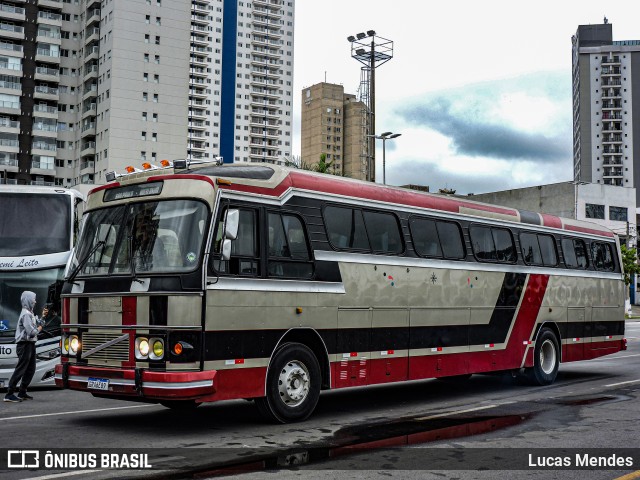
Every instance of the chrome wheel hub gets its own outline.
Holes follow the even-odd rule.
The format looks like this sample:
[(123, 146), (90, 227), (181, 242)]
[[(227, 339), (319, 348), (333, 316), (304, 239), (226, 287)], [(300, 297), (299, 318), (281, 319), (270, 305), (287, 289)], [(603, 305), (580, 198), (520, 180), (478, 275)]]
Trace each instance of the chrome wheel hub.
[(280, 397), (283, 403), (289, 407), (295, 407), (303, 403), (309, 394), (310, 382), (309, 372), (306, 366), (301, 362), (296, 360), (292, 360), (283, 367), (278, 378), (278, 388)]
[(539, 356), (541, 370), (546, 374), (551, 374), (555, 368), (556, 360), (556, 351), (555, 346), (552, 341), (547, 339), (543, 343), (540, 349)]

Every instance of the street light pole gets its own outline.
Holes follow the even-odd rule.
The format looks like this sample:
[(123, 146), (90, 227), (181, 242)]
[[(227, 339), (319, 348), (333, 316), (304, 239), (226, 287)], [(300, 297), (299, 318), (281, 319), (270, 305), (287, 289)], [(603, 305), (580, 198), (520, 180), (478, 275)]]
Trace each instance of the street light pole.
[(379, 135), (366, 135), (371, 138), (371, 141), (376, 141), (373, 139), (381, 139), (383, 142), (383, 185), (386, 185), (386, 140), (394, 139), (402, 135), (399, 133), (385, 132)]

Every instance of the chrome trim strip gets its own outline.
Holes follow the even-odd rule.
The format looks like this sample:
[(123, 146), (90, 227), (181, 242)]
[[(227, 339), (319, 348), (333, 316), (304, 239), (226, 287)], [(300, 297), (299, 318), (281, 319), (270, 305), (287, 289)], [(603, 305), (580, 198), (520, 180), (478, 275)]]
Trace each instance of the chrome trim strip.
[(252, 291), (298, 292), (326, 293), (345, 294), (345, 288), (343, 282), (328, 282), (293, 280), (284, 280), (249, 278), (223, 277), (219, 277), (217, 282), (207, 285), (207, 290), (229, 290)]
[(534, 267), (520, 265), (473, 262), (420, 258), (378, 255), (346, 252), (324, 251), (316, 250), (314, 253), (316, 260), (373, 265), (385, 265), (422, 268), (436, 268), (456, 270), (523, 273), (528, 274), (542, 274), (557, 277), (583, 277), (620, 280), (622, 274), (595, 271)]
[[(207, 380), (185, 382), (169, 382), (165, 383), (161, 382), (143, 382), (142, 387), (145, 388), (151, 388), (173, 390), (173, 389), (196, 388), (209, 387), (213, 386), (213, 379)], [(135, 380), (123, 379), (115, 379), (107, 378), (110, 385), (127, 386), (135, 386)], [(88, 383), (88, 376), (81, 376), (71, 375), (69, 377), (69, 381)], [(55, 374), (55, 379), (62, 380), (62, 375)], [(101, 378), (99, 377), (91, 377), (94, 378)]]
[(139, 329), (150, 330), (200, 330), (203, 328), (199, 325), (195, 326), (162, 326), (140, 325), (104, 325), (82, 324), (61, 324), (62, 329), (68, 328), (99, 329), (122, 330), (135, 330)]
[[(125, 291), (121, 291), (117, 292), (97, 293), (84, 293), (76, 294), (72, 292), (71, 294), (65, 294), (61, 295), (61, 298), (69, 298), (92, 297), (90, 298), (99, 297), (114, 297), (123, 296), (127, 297), (132, 296), (138, 296), (136, 295), (131, 295), (130, 296), (131, 292)], [(199, 291), (195, 292), (177, 291), (154, 291), (145, 296), (171, 295), (178, 296), (197, 296), (195, 295), (203, 296), (203, 292)]]

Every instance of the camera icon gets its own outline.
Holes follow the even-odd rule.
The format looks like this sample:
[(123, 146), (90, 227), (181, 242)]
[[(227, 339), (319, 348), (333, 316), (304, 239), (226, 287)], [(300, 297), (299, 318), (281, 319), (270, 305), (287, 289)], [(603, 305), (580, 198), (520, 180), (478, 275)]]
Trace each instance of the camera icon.
[(39, 450), (8, 450), (8, 468), (39, 468)]

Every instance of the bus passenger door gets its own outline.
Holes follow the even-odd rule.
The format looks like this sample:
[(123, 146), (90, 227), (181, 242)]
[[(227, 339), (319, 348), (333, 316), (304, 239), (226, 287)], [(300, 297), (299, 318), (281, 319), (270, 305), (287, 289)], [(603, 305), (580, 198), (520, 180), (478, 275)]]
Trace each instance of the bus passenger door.
[(335, 364), (334, 376), (336, 388), (367, 385), (369, 379), (370, 353), (370, 340), (372, 321), (372, 310), (368, 308), (339, 308), (338, 313), (337, 350), (339, 358)]
[(563, 335), (562, 360), (564, 362), (576, 361), (584, 359), (584, 340), (586, 324), (586, 313), (584, 307), (568, 307), (567, 312), (567, 322), (565, 332)]
[(388, 308), (375, 308), (372, 313), (371, 348), (371, 363), (369, 379), (369, 384), (374, 384), (399, 381), (404, 381), (408, 379), (409, 318), (408, 309)]

